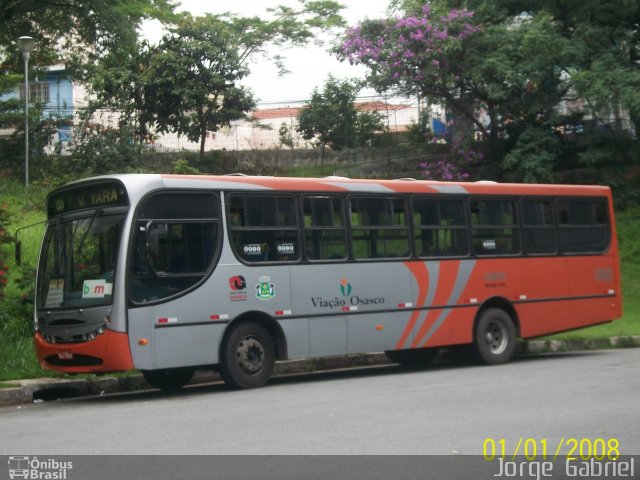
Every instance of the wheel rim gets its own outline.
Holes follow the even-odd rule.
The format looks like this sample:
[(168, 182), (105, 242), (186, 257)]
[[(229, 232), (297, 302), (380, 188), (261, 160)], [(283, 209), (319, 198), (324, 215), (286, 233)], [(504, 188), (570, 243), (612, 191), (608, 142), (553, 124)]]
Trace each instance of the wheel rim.
[(253, 336), (245, 336), (239, 343), (236, 351), (237, 363), (243, 372), (249, 374), (255, 374), (259, 372), (263, 369), (265, 362), (265, 351), (263, 346), (259, 339)]
[(495, 355), (500, 355), (505, 351), (508, 345), (508, 331), (505, 325), (501, 322), (495, 321), (491, 321), (487, 326), (485, 333), (485, 338), (486, 344), (490, 352)]

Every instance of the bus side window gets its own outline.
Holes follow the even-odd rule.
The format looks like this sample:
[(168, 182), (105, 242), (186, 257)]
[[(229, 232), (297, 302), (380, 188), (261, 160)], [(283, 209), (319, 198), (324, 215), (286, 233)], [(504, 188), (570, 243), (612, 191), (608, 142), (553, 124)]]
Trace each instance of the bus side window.
[(416, 254), (420, 257), (436, 257), (463, 256), (467, 255), (469, 250), (467, 238), (467, 232), (464, 213), (464, 202), (460, 199), (441, 199), (426, 197), (416, 197), (412, 199), (414, 231), (414, 237), (416, 249)]
[(557, 203), (560, 250), (564, 253), (601, 253), (607, 249), (610, 242), (611, 233), (605, 199), (572, 199), (570, 200), (559, 200)]
[(479, 255), (511, 255), (520, 253), (520, 238), (514, 202), (510, 200), (492, 199), (471, 199), (470, 204), (470, 214), (472, 229), (472, 242), (475, 253)]
[(525, 253), (532, 255), (537, 254), (551, 254), (556, 253), (557, 249), (556, 234), (552, 211), (552, 205), (550, 200), (525, 200), (522, 202), (523, 220), (523, 245)]
[(249, 194), (232, 193), (227, 196), (229, 234), (232, 247), (237, 257), (246, 262), (252, 263), (265, 262), (290, 262), (297, 261), (302, 257), (298, 237), (298, 225), (293, 198), (289, 195)]
[(218, 225), (218, 199), (215, 194), (172, 192), (165, 192), (152, 195), (144, 201), (139, 211), (135, 229), (133, 233), (133, 249), (129, 268), (131, 300), (135, 303), (145, 303), (155, 301), (175, 295), (193, 287), (206, 277), (212, 267), (218, 247), (219, 230)]
[(305, 255), (310, 260), (343, 260), (347, 257), (346, 238), (346, 232), (341, 197), (325, 196), (306, 196), (302, 199), (304, 222), (304, 235)]
[(379, 197), (363, 197), (353, 196), (350, 201), (352, 254), (355, 259), (386, 258), (407, 258), (411, 254), (409, 238), (409, 231), (405, 201), (401, 198)]

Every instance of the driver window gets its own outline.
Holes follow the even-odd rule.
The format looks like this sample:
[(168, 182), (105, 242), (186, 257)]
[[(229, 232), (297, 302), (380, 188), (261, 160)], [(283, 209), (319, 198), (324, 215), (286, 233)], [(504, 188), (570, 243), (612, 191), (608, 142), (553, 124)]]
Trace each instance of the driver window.
[(177, 295), (195, 286), (207, 276), (213, 264), (217, 250), (218, 240), (218, 202), (215, 194), (195, 193), (171, 193), (159, 193), (147, 199), (139, 211), (133, 241), (133, 251), (130, 264), (131, 298), (134, 303), (146, 303)]

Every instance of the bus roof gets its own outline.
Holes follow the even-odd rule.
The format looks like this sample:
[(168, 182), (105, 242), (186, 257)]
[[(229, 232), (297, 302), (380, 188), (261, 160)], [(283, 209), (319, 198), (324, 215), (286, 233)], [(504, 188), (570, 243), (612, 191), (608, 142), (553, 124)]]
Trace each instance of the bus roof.
[(387, 180), (373, 179), (354, 179), (332, 176), (319, 178), (229, 175), (186, 175), (164, 174), (123, 174), (90, 178), (83, 181), (98, 181), (102, 179), (118, 179), (128, 187), (140, 186), (151, 189), (162, 188), (195, 188), (225, 190), (288, 191), (383, 193), (479, 194), (488, 195), (576, 196), (610, 196), (610, 188), (605, 186), (589, 185), (526, 184), (500, 183), (490, 181), (468, 182), (446, 182), (406, 179)]
[(482, 181), (478, 182), (446, 182), (406, 179), (389, 180), (369, 179), (353, 179), (332, 176), (321, 178), (313, 178), (227, 175), (217, 176), (162, 175), (163, 183), (168, 187), (194, 187), (194, 183), (207, 188), (260, 190), (338, 192), (385, 193), (424, 193), (516, 195), (536, 195), (545, 196), (549, 195), (572, 196), (608, 196), (610, 191), (609, 187), (601, 186), (577, 185), (523, 184), (512, 184)]

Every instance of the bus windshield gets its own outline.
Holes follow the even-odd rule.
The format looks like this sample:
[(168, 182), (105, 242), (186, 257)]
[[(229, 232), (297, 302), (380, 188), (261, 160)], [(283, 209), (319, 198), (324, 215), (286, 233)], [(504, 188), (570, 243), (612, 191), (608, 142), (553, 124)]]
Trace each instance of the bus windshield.
[(114, 283), (114, 273), (125, 215), (102, 214), (100, 210), (96, 210), (93, 214), (79, 218), (59, 219), (49, 225), (45, 235), (38, 278), (37, 307), (42, 308), (80, 308), (111, 304)]

